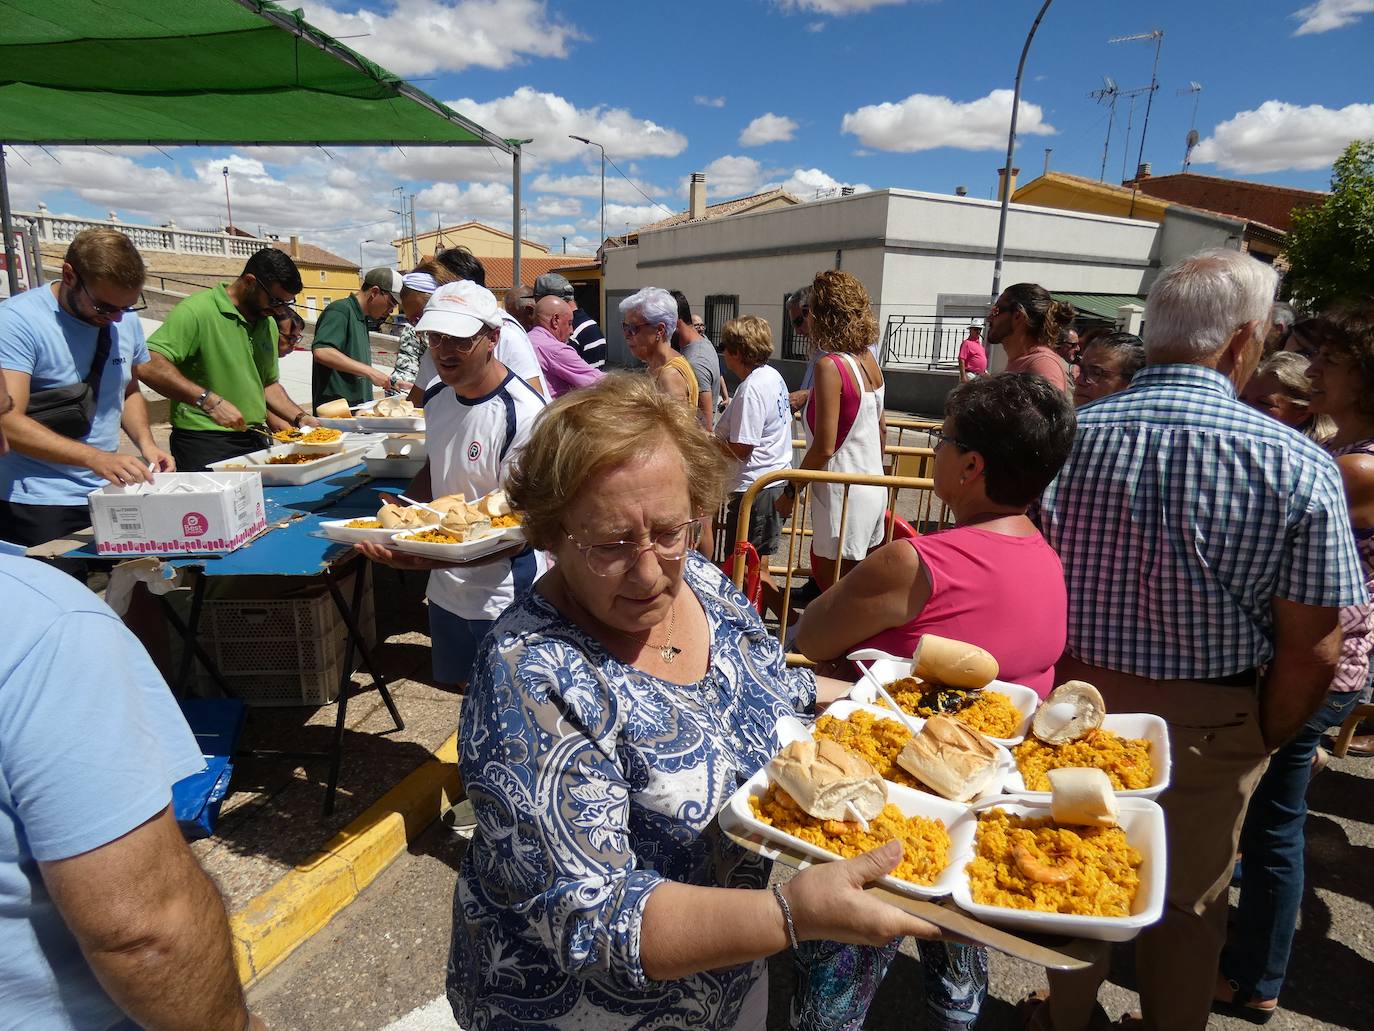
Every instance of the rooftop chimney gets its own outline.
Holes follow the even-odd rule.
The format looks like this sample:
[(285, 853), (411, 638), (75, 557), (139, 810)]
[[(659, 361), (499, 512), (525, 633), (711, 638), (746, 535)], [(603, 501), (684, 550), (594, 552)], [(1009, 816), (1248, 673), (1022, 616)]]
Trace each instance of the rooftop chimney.
[(293, 258), (300, 258), (300, 239), (298, 235), (290, 235), (289, 255)]
[(1149, 178), (1152, 170), (1150, 162), (1145, 162), (1138, 165), (1136, 177), (1137, 181), (1143, 180)]
[(968, 190), (966, 186), (960, 185), (955, 188), (955, 195), (959, 197), (966, 197), (968, 193)]
[(1010, 171), (1010, 175), (1009, 184), (1007, 181), (1007, 169), (1004, 167), (998, 169), (998, 190), (997, 199), (1001, 199), (1004, 195), (1008, 197), (1015, 192), (1019, 168), (1013, 167)]
[(693, 172), (691, 176), (689, 191), (689, 219), (694, 220), (704, 219), (706, 214), (706, 177), (704, 172)]

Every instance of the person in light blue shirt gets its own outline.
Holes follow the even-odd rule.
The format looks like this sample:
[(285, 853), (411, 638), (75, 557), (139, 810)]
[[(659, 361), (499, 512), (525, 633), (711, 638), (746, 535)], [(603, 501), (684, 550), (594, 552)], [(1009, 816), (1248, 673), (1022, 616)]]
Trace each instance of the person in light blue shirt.
[[(0, 460), (0, 539), (30, 547), (89, 526), (87, 496), (108, 483), (136, 483), (151, 479), (150, 469), (173, 471), (173, 458), (153, 442), (146, 405), (137, 387), (137, 369), (150, 360), (140, 320), (123, 316), (142, 309), (143, 262), (127, 236), (113, 229), (99, 228), (79, 232), (66, 252), (60, 280), (0, 302), (0, 369), (14, 408), (2, 421), (12, 451)], [(96, 401), (89, 431), (77, 439), (65, 436), (26, 414), (33, 393), (82, 383), (92, 375)], [(121, 424), (142, 455), (117, 455)], [(98, 371), (92, 368), (107, 336), (104, 363)]]
[[(238, 979), (223, 902), (185, 844), (171, 811), (171, 785), (205, 766), (200, 748), (149, 656), (113, 611), (84, 587), (57, 570), (0, 549), (0, 604), (8, 616), (0, 643), (0, 1031), (102, 1031), (135, 1027), (262, 1030), (262, 1023), (249, 1015)], [(2, 423), (14, 405), (0, 380), (0, 458), (8, 451)]]

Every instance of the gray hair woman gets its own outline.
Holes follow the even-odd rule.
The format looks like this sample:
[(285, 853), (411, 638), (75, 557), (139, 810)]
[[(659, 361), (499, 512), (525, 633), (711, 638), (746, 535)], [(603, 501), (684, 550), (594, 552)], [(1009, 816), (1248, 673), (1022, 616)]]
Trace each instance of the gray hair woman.
[(678, 303), (667, 290), (656, 287), (645, 287), (620, 302), (619, 309), (622, 319), (622, 332), (631, 353), (647, 365), (649, 375), (664, 392), (681, 400), (695, 411), (698, 406), (699, 383), (687, 359), (673, 350), (671, 340), (678, 323)]

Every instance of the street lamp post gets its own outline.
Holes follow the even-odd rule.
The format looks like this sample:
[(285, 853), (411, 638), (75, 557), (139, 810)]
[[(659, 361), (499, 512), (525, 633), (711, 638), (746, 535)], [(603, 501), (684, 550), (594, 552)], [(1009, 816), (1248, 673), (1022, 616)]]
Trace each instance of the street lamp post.
[(994, 302), (1000, 294), (1005, 250), (1006, 230), (1009, 210), (1011, 173), (1013, 163), (1022, 76), (1030, 45), (1038, 27), (1052, 1), (1045, 0), (1026, 37), (1016, 73), (1005, 166), (1005, 171), (1002, 177), (1001, 202), (991, 298)]
[(222, 169), (222, 174), (224, 178), (227, 214), (228, 220), (226, 230), (233, 227), (232, 210), (230, 203), (229, 180), (229, 168), (226, 164)]
[(569, 134), (570, 138), (588, 145), (597, 146), (600, 152), (601, 165), (600, 231), (598, 247), (605, 242), (605, 169), (606, 165), (605, 148), (600, 144), (585, 137)]
[(375, 241), (371, 238), (367, 238), (359, 241), (359, 262), (360, 276), (363, 275), (362, 269), (364, 261), (363, 252), (364, 245)]

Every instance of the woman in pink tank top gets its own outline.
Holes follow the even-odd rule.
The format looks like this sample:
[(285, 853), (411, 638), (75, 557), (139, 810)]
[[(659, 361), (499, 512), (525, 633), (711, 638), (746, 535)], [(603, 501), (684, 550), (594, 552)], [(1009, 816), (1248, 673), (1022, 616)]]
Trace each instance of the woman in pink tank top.
[(1067, 609), (1063, 572), (1059, 560), (1025, 512), (1057, 473), (1071, 449), (1075, 427), (1074, 410), (1063, 393), (1032, 373), (983, 378), (960, 385), (949, 395), (943, 432), (938, 436), (933, 474), (935, 494), (952, 509), (956, 526), (946, 531), (882, 546), (807, 608), (798, 625), (796, 646), (813, 661), (833, 660), (858, 647), (874, 647), (901, 656), (911, 656), (920, 637), (927, 632), (976, 644), (990, 651), (999, 663), (1001, 679), (1031, 687), (1043, 698), (1052, 687), (1053, 668), (1065, 646)]
[[(858, 647), (877, 647), (899, 656), (910, 656), (922, 634), (929, 632), (981, 645), (998, 659), (1002, 679), (1032, 687), (1043, 698), (1052, 686), (1053, 667), (1066, 645), (1067, 604), (1062, 566), (1025, 513), (1067, 460), (1076, 427), (1075, 411), (1064, 392), (1034, 373), (1012, 373), (965, 382), (949, 394), (943, 430), (937, 436), (934, 472), (935, 493), (948, 504), (957, 519), (954, 528), (913, 540), (896, 540), (876, 550), (807, 607), (798, 625), (796, 646), (812, 660), (833, 660)], [(896, 951), (896, 942), (880, 948), (822, 943), (823, 949), (805, 951), (794, 1002), (823, 1017), (814, 1026), (858, 1027)], [(930, 1027), (973, 1027), (987, 993), (988, 967), (985, 949), (952, 943), (918, 941)]]

